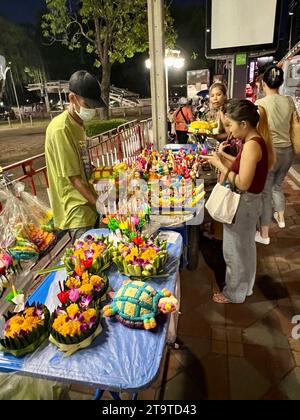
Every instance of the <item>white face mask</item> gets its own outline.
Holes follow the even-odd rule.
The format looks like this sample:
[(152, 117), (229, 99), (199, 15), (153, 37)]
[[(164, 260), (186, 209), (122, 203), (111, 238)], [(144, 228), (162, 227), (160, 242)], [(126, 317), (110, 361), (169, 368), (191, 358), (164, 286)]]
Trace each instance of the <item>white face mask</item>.
[(96, 109), (85, 108), (81, 106), (80, 105), (80, 109), (79, 113), (75, 108), (75, 111), (78, 116), (82, 121), (86, 122), (90, 121), (95, 117), (96, 113)]

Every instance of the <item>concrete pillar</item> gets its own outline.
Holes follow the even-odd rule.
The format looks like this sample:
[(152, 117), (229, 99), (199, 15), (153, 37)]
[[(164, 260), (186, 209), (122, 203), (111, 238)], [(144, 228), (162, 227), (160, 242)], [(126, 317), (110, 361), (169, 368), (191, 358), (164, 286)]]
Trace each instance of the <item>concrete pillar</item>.
[(167, 113), (166, 90), (165, 56), (165, 31), (164, 0), (148, 0), (148, 15), (149, 37), (149, 49), (151, 64), (150, 74), (151, 80), (152, 115), (153, 121), (153, 135), (154, 139), (157, 143), (158, 149), (162, 150), (167, 143)]

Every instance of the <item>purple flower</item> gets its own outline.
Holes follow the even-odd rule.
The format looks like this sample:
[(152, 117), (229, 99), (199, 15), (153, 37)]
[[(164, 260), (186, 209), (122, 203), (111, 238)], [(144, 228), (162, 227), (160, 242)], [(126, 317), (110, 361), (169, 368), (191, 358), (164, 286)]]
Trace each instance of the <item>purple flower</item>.
[(153, 245), (152, 248), (157, 252), (161, 251), (160, 250), (160, 247)]
[(86, 332), (89, 328), (89, 324), (85, 323), (81, 325), (80, 328), (80, 329), (82, 333)]
[(19, 334), (17, 335), (21, 336), (25, 336), (29, 335), (30, 331), (28, 330), (20, 330)]
[(10, 324), (10, 320), (7, 320), (4, 325), (4, 330), (7, 330)]
[(76, 250), (80, 249), (84, 246), (84, 242), (83, 241), (79, 241), (79, 239), (76, 243), (75, 248)]
[(92, 235), (87, 235), (85, 238), (86, 241), (89, 242), (95, 241), (94, 240), (94, 239)]
[(103, 282), (99, 282), (95, 287), (95, 291), (97, 291), (97, 292), (101, 290), (103, 287), (104, 282), (103, 284)]
[(55, 312), (55, 316), (57, 317), (61, 315), (63, 316), (67, 314), (66, 313), (61, 307), (58, 307)]
[(82, 296), (80, 304), (80, 307), (84, 309), (87, 309), (92, 301), (92, 296)]
[(93, 317), (90, 319), (90, 325), (93, 326), (91, 325), (95, 324), (97, 318), (95, 317), (97, 316)]
[(145, 261), (144, 259), (139, 258), (135, 258), (134, 263), (136, 265), (140, 265), (140, 266), (144, 265)]
[(87, 260), (92, 259), (93, 259), (94, 251), (95, 250), (87, 250), (89, 251), (85, 251), (85, 256)]
[(41, 306), (39, 305), (40, 306), (36, 306), (33, 313), (34, 316), (41, 317), (43, 314), (43, 310)]
[(76, 314), (76, 315), (75, 319), (82, 323), (84, 320), (84, 316), (80, 313)]

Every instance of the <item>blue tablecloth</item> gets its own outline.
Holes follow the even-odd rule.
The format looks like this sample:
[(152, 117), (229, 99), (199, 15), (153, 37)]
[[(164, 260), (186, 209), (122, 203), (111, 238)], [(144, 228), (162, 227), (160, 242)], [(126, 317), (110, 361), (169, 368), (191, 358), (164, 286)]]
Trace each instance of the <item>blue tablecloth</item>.
[[(139, 330), (131, 330), (114, 320), (102, 318), (103, 332), (88, 349), (82, 350), (67, 358), (60, 353), (55, 346), (47, 342), (34, 353), (19, 359), (0, 352), (0, 371), (17, 371), (28, 375), (71, 383), (77, 383), (113, 391), (119, 391), (123, 390), (135, 392), (150, 385), (158, 374), (168, 332), (168, 323), (166, 319), (154, 332)], [(165, 270), (170, 275), (163, 279), (154, 279), (149, 282), (155, 289), (160, 290), (166, 287), (173, 293), (175, 289), (182, 249), (182, 238), (174, 232), (176, 242), (167, 246), (170, 257)], [(51, 311), (58, 305), (56, 294), (58, 287), (57, 281), (65, 278), (66, 274), (64, 271), (50, 274), (30, 298), (29, 302), (35, 302), (46, 303)], [(108, 273), (111, 287), (116, 291), (121, 285), (125, 278), (113, 268)], [(107, 229), (88, 232), (94, 234), (107, 234)]]

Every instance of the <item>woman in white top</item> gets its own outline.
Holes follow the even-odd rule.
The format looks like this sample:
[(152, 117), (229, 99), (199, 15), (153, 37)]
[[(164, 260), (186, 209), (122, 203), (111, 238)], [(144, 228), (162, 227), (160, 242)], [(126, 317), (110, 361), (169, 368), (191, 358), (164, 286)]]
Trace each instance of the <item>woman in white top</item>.
[(276, 153), (276, 162), (269, 174), (263, 194), (263, 214), (261, 218), (261, 231), (256, 233), (256, 241), (266, 245), (270, 245), (269, 228), (271, 223), (273, 208), (275, 212), (273, 216), (280, 228), (285, 228), (285, 220), (284, 216), (285, 210), (285, 199), (282, 187), (284, 180), (292, 165), (294, 157), (290, 134), (291, 128), (292, 115), (295, 109), (296, 109), (292, 98), (280, 95), (279, 90), (284, 81), (284, 71), (274, 65), (267, 70), (263, 76), (263, 87), (266, 97), (257, 101), (256, 104), (263, 107), (266, 111), (268, 118), (269, 129), (272, 137)]

